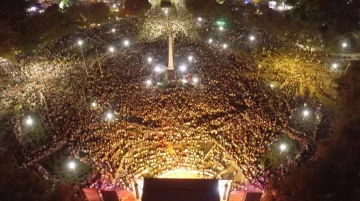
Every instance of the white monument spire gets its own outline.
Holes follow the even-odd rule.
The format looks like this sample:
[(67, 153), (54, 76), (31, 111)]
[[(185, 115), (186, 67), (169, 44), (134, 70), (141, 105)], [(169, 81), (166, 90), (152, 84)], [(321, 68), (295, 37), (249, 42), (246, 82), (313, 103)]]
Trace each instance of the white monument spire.
[(175, 78), (174, 69), (173, 54), (174, 40), (173, 36), (172, 31), (170, 31), (169, 36), (169, 42), (168, 46), (169, 44), (168, 51), (168, 70), (167, 68), (168, 74), (167, 79), (170, 80), (174, 80)]

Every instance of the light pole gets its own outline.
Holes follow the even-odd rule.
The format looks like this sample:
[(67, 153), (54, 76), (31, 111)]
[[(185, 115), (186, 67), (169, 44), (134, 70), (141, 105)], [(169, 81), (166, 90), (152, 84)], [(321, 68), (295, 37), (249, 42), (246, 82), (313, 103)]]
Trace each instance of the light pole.
[(97, 57), (98, 62), (98, 66), (100, 71), (101, 77), (103, 75), (101, 66), (99, 56), (98, 51), (99, 50), (95, 49)]
[(86, 76), (88, 76), (87, 67), (86, 66), (85, 59), (83, 53), (82, 46), (84, 42), (81, 40), (80, 39), (77, 43), (80, 48), (81, 54), (83, 59), (85, 74), (86, 72)]

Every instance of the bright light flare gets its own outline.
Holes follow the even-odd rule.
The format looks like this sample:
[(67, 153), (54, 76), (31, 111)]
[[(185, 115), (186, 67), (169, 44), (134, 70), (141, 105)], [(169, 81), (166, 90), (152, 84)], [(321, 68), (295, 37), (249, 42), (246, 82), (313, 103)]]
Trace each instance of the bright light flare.
[(160, 66), (156, 66), (154, 70), (154, 71), (158, 73), (162, 71), (163, 70)]
[(97, 103), (96, 102), (92, 102), (91, 105), (91, 107), (95, 107), (93, 108), (97, 107)]
[(200, 22), (202, 22), (204, 20), (200, 17), (199, 17), (196, 19)]
[(342, 42), (342, 47), (345, 48), (349, 45), (345, 42), (343, 44)]
[(83, 44), (83, 41), (81, 40), (80, 40), (76, 43), (80, 46), (84, 45)]
[(188, 68), (184, 65), (181, 65), (179, 68), (181, 72), (185, 72), (187, 69)]
[(153, 61), (152, 57), (148, 57), (147, 59), (148, 63), (151, 63)]
[(338, 64), (337, 63), (333, 63), (332, 66), (333, 70), (334, 69), (338, 68)]
[(114, 33), (116, 32), (116, 29), (114, 28), (112, 28), (111, 32)]
[(193, 56), (192, 55), (188, 56), (189, 63), (190, 62), (193, 60)]
[(152, 83), (152, 81), (150, 80), (146, 80), (146, 82), (145, 83), (150, 86)]
[(194, 77), (193, 79), (193, 83), (197, 84), (199, 81), (197, 77)]
[(220, 26), (219, 29), (221, 31), (225, 30), (224, 29), (224, 27)]
[(113, 119), (114, 116), (113, 113), (109, 112), (107, 113), (106, 114), (106, 119), (109, 120)]
[(208, 41), (210, 44), (213, 42), (213, 39), (210, 38)]
[(304, 117), (307, 117), (309, 115), (309, 111), (308, 110), (304, 110), (303, 113)]
[(286, 144), (280, 144), (279, 149), (280, 147), (281, 152), (282, 151), (286, 150), (287, 147)]
[(251, 35), (249, 38), (250, 41), (254, 41), (255, 40), (255, 36)]
[(74, 170), (76, 166), (75, 162), (71, 161), (71, 163), (70, 161), (68, 165), (70, 169)]
[(26, 120), (26, 124), (30, 126), (33, 124), (33, 120), (29, 115), (28, 118)]
[(115, 49), (114, 47), (109, 47), (109, 52), (114, 53)]
[(124, 43), (125, 46), (129, 46), (130, 45), (130, 41), (129, 40), (125, 40)]
[(225, 49), (229, 46), (227, 44), (223, 44), (223, 49)]

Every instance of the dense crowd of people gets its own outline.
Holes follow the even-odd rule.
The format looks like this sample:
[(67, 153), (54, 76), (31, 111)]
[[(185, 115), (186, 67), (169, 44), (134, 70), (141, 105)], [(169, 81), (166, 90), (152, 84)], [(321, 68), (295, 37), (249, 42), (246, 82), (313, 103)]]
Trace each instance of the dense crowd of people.
[[(309, 138), (288, 128), (290, 119), (297, 107), (306, 101), (312, 108), (321, 108), (320, 101), (312, 101), (310, 96), (303, 97), (298, 93), (296, 81), (288, 84), (281, 90), (274, 90), (265, 79), (256, 75), (258, 68), (258, 57), (252, 57), (240, 51), (233, 51), (223, 46), (224, 41), (232, 46), (242, 46), (255, 55), (259, 54), (253, 44), (249, 43), (247, 37), (251, 32), (239, 24), (236, 30), (228, 30), (223, 35), (213, 34), (214, 42), (202, 41), (196, 38), (207, 38), (214, 32), (218, 32), (214, 20), (189, 25), (191, 20), (197, 21), (186, 13), (168, 18), (151, 12), (144, 18), (127, 18), (113, 24), (82, 31), (78, 33), (55, 41), (40, 48), (30, 56), (19, 55), (18, 60), (13, 67), (18, 71), (7, 71), (11, 86), (2, 95), (14, 105), (21, 104), (25, 116), (35, 113), (41, 117), (50, 137), (49, 142), (39, 147), (29, 147), (24, 145), (23, 154), (28, 165), (34, 164), (66, 144), (70, 151), (80, 160), (93, 166), (102, 177), (88, 180), (86, 185), (99, 188), (116, 185), (122, 188), (132, 188), (131, 182), (134, 177), (157, 177), (172, 169), (198, 170), (202, 177), (213, 178), (223, 178), (222, 172), (232, 165), (239, 167), (238, 173), (261, 189), (266, 185), (265, 176), (283, 172), (312, 154), (300, 154), (314, 151)], [(285, 134), (301, 142), (302, 146), (299, 156), (273, 171), (267, 170), (259, 163), (259, 158), (271, 149), (271, 145)], [(167, 66), (167, 32), (171, 26), (175, 35), (175, 62), (176, 80), (165, 83), (166, 69), (162, 68), (160, 72), (154, 72), (154, 66)], [(264, 32), (256, 31), (257, 45), (277, 55), (281, 49), (290, 46)], [(172, 18), (185, 22), (182, 26), (171, 25)], [(187, 71), (183, 72), (178, 69), (179, 65), (187, 65)], [(112, 44), (116, 50), (113, 54), (106, 50)], [(133, 39), (127, 47), (123, 43), (123, 39)], [(84, 45), (80, 47), (76, 44), (79, 39), (84, 40)], [(281, 82), (283, 76), (279, 74), (276, 79)], [(18, 136), (21, 141), (21, 131), (17, 130)], [(151, 64), (146, 58), (153, 57)], [(155, 17), (158, 24), (151, 23)], [(19, 118), (18, 125), (24, 126)], [(193, 60), (188, 60), (189, 55), (193, 56)], [(110, 31), (114, 26), (116, 31)]]

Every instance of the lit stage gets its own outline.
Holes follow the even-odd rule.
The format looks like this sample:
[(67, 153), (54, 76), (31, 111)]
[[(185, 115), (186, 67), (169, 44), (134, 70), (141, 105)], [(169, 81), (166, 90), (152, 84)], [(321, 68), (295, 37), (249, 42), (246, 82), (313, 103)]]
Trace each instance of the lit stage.
[[(158, 177), (160, 179), (200, 179), (207, 180), (202, 178), (199, 171), (191, 170), (187, 170), (175, 169), (177, 170), (173, 170), (169, 171)], [(219, 193), (220, 201), (226, 201), (228, 198), (232, 181), (230, 180), (217, 180), (218, 186), (217, 192)], [(136, 200), (141, 200), (143, 192), (144, 186), (144, 179), (142, 178), (136, 178), (132, 184), (134, 191), (133, 190), (134, 196), (138, 199)]]
[(171, 170), (160, 176), (157, 178), (180, 178), (185, 179), (190, 178), (194, 179), (197, 178), (201, 178), (198, 171), (184, 170)]

